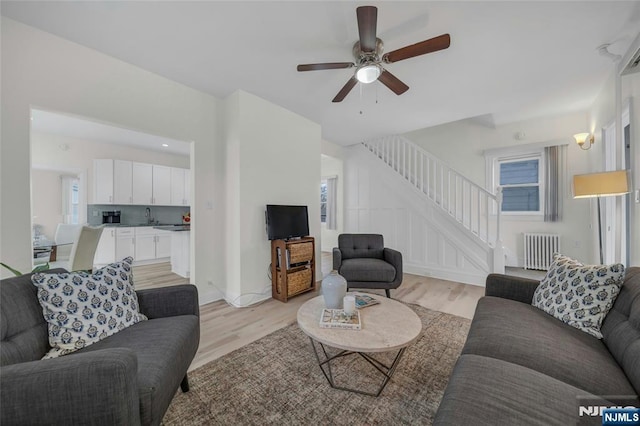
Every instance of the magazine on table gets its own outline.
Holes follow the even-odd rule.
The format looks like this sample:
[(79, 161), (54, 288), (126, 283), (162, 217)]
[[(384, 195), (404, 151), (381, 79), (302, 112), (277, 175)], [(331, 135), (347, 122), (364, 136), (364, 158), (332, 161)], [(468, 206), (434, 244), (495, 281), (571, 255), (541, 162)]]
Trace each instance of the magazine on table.
[(357, 330), (361, 329), (360, 313), (356, 310), (352, 315), (348, 315), (341, 309), (328, 309), (324, 308), (322, 312), (319, 324), (320, 328), (342, 329)]
[(356, 308), (359, 309), (378, 304), (380, 303), (379, 301), (371, 296), (358, 294), (359, 295), (355, 295), (355, 300)]

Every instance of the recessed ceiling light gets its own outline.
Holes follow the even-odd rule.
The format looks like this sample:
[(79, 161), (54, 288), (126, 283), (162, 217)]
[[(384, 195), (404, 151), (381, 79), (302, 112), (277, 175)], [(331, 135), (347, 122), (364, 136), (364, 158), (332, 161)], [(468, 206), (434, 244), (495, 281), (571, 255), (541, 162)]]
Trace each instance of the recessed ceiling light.
[(164, 143), (163, 142), (162, 147), (166, 147), (165, 148), (169, 146), (168, 144)]

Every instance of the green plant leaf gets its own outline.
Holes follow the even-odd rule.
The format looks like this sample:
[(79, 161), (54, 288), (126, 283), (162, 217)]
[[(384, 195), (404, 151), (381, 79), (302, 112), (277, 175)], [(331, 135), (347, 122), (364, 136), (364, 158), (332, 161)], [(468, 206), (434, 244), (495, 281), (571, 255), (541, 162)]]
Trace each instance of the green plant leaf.
[(50, 266), (48, 262), (47, 263), (36, 266), (32, 271), (32, 273), (36, 273), (48, 270), (50, 269)]
[(15, 276), (19, 276), (23, 275), (21, 272), (9, 266), (4, 263), (0, 262), (0, 265), (6, 268), (12, 272)]

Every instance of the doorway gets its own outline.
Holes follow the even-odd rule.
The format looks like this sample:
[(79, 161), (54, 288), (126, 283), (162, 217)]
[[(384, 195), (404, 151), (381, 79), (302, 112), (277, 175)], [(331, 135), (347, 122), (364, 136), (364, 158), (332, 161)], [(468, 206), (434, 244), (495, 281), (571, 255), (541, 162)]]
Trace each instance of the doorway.
[[(104, 213), (119, 213), (105, 217), (109, 219), (116, 217), (127, 225), (182, 224), (184, 215), (190, 214), (190, 207), (193, 201), (191, 187), (193, 172), (191, 161), (193, 146), (189, 143), (144, 133), (88, 118), (40, 109), (32, 109), (30, 134), (31, 152), (31, 176), (32, 236), (54, 243), (58, 224), (72, 224), (97, 226), (104, 224)], [(160, 203), (150, 200), (148, 205), (133, 204), (132, 198), (116, 204), (116, 200), (103, 202), (97, 198), (97, 169), (93, 166), (105, 159), (113, 162), (111, 182), (113, 189), (117, 178), (121, 183), (124, 175), (116, 173), (115, 162), (144, 166), (157, 165), (158, 177), (165, 177), (151, 183), (161, 182), (166, 185), (165, 195), (172, 198)], [(126, 257), (123, 250), (117, 251), (118, 228), (109, 224), (109, 232), (103, 231), (102, 237), (112, 236), (111, 244), (103, 243), (102, 238), (98, 250), (106, 250), (107, 257), (96, 255), (94, 265), (98, 267)], [(159, 235), (148, 237), (142, 242), (153, 244), (154, 255), (139, 264), (169, 263), (170, 238)], [(126, 236), (122, 232), (122, 249), (135, 247), (132, 234), (126, 246)], [(175, 197), (172, 185), (174, 173), (176, 182), (181, 182), (182, 192), (177, 191)], [(154, 221), (149, 221), (152, 215), (145, 216), (146, 211), (152, 212)], [(100, 263), (98, 259), (110, 259)], [(129, 184), (132, 191), (130, 176)]]
[[(629, 242), (629, 194), (621, 196), (611, 197), (605, 197), (597, 202), (602, 202), (603, 214), (601, 226), (602, 231), (603, 261), (606, 264), (621, 262), (625, 265), (629, 265), (629, 254), (628, 250)], [(621, 122), (623, 131), (618, 142), (616, 125), (615, 121), (602, 128), (603, 152), (603, 167), (605, 172), (630, 168), (630, 107), (628, 103), (623, 110)]]

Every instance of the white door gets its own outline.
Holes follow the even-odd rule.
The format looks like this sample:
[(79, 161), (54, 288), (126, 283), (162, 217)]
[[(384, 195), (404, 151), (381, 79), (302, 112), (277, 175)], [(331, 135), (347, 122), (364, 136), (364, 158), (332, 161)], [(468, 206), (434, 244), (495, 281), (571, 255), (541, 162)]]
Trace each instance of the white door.
[(153, 204), (158, 205), (171, 205), (171, 168), (166, 166), (153, 165)]
[(152, 201), (153, 193), (152, 189), (153, 181), (153, 167), (151, 164), (139, 163), (134, 162), (132, 165), (132, 198), (133, 204), (144, 205), (149, 205), (153, 204), (153, 199)]
[(167, 258), (171, 256), (171, 231), (160, 231), (156, 237), (156, 258)]
[(114, 204), (131, 204), (133, 200), (132, 197), (132, 162), (123, 160), (114, 160), (113, 172), (114, 185), (113, 194)]
[(113, 160), (107, 159), (95, 159), (93, 162), (94, 189), (93, 200), (94, 204), (112, 204), (113, 202), (114, 181), (113, 168)]

